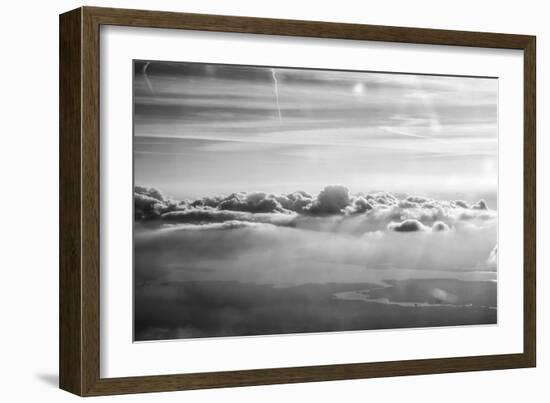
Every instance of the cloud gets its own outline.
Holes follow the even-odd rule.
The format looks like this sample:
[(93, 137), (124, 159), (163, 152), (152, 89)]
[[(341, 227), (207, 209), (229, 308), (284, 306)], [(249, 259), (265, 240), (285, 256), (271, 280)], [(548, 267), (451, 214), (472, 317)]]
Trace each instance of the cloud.
[[(416, 275), (428, 278), (456, 277), (459, 271), (464, 279), (494, 279), (494, 271), (478, 265), (486, 261), (497, 241), (496, 225), (477, 228), (467, 226), (446, 232), (433, 232), (428, 226), (426, 231), (398, 232), (390, 230), (363, 232), (369, 221), (365, 215), (320, 217), (296, 215), (292, 225), (276, 225), (273, 221), (254, 225), (241, 222), (196, 224), (190, 223), (173, 223), (156, 227), (146, 223), (137, 223), (135, 232), (136, 270), (140, 277), (152, 275), (177, 281), (228, 280), (276, 284), (284, 286), (294, 283), (312, 283), (378, 281), (394, 278), (410, 278), (412, 269)], [(483, 272), (471, 272), (474, 266)], [(286, 215), (280, 214), (269, 214), (273, 217)], [(150, 267), (156, 267), (153, 274)]]
[(475, 204), (470, 207), (475, 210), (488, 210), (488, 207), (485, 201), (484, 200), (480, 200)]
[(163, 202), (158, 199), (145, 194), (136, 192), (134, 195), (134, 214), (136, 219), (145, 219), (156, 218), (160, 217), (165, 206)]
[(316, 200), (305, 209), (308, 212), (312, 214), (340, 214), (350, 203), (350, 196), (348, 188), (338, 185), (331, 185), (325, 187), (319, 194)]
[(496, 265), (498, 261), (498, 245), (495, 245), (495, 246), (492, 250), (487, 260), (487, 264), (490, 265)]
[(463, 211), (459, 214), (458, 218), (463, 221), (474, 220), (491, 220), (496, 218), (496, 212), (491, 210), (473, 209)]
[(135, 185), (134, 190), (135, 193), (149, 197), (161, 202), (165, 201), (165, 198), (163, 194), (157, 189), (152, 187), (136, 186)]
[(441, 221), (436, 221), (432, 226), (432, 231), (437, 232), (449, 231), (450, 230), (449, 226), (445, 223)]
[(134, 188), (134, 213), (135, 219), (142, 220), (159, 219), (164, 213), (184, 209), (188, 207), (188, 201), (183, 201), (179, 202), (165, 197), (158, 189), (152, 187), (136, 186)]
[(252, 221), (253, 217), (250, 213), (242, 212), (212, 209), (213, 208), (192, 208), (184, 210), (162, 213), (162, 219), (169, 222), (188, 223), (193, 223), (197, 224), (204, 223), (217, 223), (234, 220), (247, 221)]
[(362, 196), (357, 196), (353, 198), (352, 199), (351, 204), (344, 209), (346, 214), (356, 214), (365, 213), (365, 212), (373, 209), (373, 205), (367, 201), (367, 199)]
[(206, 206), (207, 207), (217, 207), (222, 199), (219, 197), (204, 197), (204, 198), (196, 200), (191, 203), (190, 202), (191, 206), (196, 207)]
[(233, 222), (264, 223), (282, 226), (291, 226), (296, 216), (294, 213), (279, 214), (273, 213), (253, 213), (240, 211), (222, 210), (206, 207), (199, 208), (190, 208), (182, 210), (167, 212), (161, 215), (161, 219), (168, 223), (193, 224), (203, 224)]
[(197, 231), (206, 230), (226, 230), (244, 228), (250, 228), (269, 225), (273, 224), (265, 223), (254, 222), (235, 220), (229, 220), (227, 221), (219, 222), (203, 224), (181, 224), (174, 227), (173, 230), (179, 231), (180, 230), (199, 230)]
[(421, 206), (418, 203), (407, 200), (400, 200), (398, 204), (399, 207), (402, 208), (406, 209), (407, 208), (416, 208)]
[(221, 200), (217, 206), (218, 208), (223, 210), (244, 211), (252, 213), (258, 213), (281, 212), (284, 210), (280, 203), (277, 199), (275, 195), (263, 193), (264, 192), (256, 192), (254, 193), (234, 193), (227, 197)]
[(368, 195), (366, 196), (367, 200), (379, 205), (388, 206), (396, 205), (398, 202), (398, 200), (393, 194), (385, 192), (380, 192), (373, 195)]
[(303, 213), (307, 207), (312, 204), (313, 200), (313, 196), (303, 191), (297, 191), (287, 195), (282, 195), (277, 199), (281, 204), (284, 208), (299, 213)]
[(412, 203), (421, 204), (431, 201), (432, 200), (421, 196), (409, 196), (404, 199)]
[(201, 225), (234, 221), (270, 224), (322, 232), (341, 232), (358, 236), (375, 231), (414, 232), (430, 230), (434, 233), (444, 232), (468, 227), (474, 229), (494, 226), (496, 222), (497, 212), (490, 209), (483, 199), (472, 205), (460, 200), (438, 200), (421, 196), (380, 192), (364, 194), (353, 194), (344, 186), (332, 185), (325, 187), (317, 196), (301, 191), (285, 194), (277, 194), (261, 192), (238, 192), (223, 196), (204, 197), (193, 201), (176, 201), (166, 197), (158, 189), (140, 186), (136, 186), (134, 197), (135, 213), (136, 220), (160, 220), (169, 224), (190, 224)]
[(419, 221), (415, 219), (408, 219), (398, 223), (393, 222), (388, 225), (388, 229), (398, 232), (409, 232), (426, 231), (428, 228)]

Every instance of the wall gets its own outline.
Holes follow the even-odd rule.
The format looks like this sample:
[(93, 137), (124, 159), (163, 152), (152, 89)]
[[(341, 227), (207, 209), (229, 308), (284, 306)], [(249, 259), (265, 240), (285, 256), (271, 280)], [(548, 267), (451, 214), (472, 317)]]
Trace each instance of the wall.
[[(1, 31), (0, 95), (3, 142), (0, 160), (2, 223), (0, 227), (2, 271), (9, 274), (1, 283), (2, 341), (0, 345), (1, 395), (5, 402), (27, 401), (60, 402), (77, 401), (76, 397), (57, 389), (57, 322), (58, 154), (58, 14), (81, 5), (79, 1), (34, 2), (22, 1), (4, 2)], [(329, 21), (534, 34), (538, 35), (538, 143), (539, 163), (538, 220), (539, 366), (535, 369), (472, 373), (259, 387), (102, 398), (108, 402), (152, 402), (160, 397), (166, 401), (214, 402), (221, 399), (231, 402), (316, 400), (328, 402), (347, 398), (371, 401), (408, 401), (439, 402), (489, 401), (510, 402), (528, 399), (533, 402), (547, 401), (549, 393), (544, 381), (548, 378), (550, 362), (547, 340), (550, 332), (549, 298), (550, 278), (545, 271), (550, 255), (545, 245), (550, 240), (548, 212), (541, 207), (550, 203), (550, 185), (543, 182), (550, 165), (543, 157), (550, 154), (550, 140), (541, 134), (549, 130), (550, 118), (543, 112), (550, 108), (550, 87), (545, 71), (550, 71), (550, 29), (544, 2), (527, 0), (516, 2), (463, 0), (459, 2), (422, 1), (366, 2), (342, 0), (331, 2), (284, 0), (269, 2), (239, 0), (218, 2), (212, 0), (148, 1), (92, 1), (91, 5), (287, 18), (325, 20)]]

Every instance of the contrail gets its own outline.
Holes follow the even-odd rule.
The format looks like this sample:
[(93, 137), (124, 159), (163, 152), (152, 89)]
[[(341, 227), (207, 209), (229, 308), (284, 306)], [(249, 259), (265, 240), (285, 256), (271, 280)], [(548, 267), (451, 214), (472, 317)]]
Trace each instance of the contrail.
[(276, 73), (275, 69), (271, 69), (272, 77), (274, 82), (274, 86), (276, 101), (277, 106), (278, 114), (279, 121), (282, 121), (282, 117), (281, 110), (280, 106), (279, 99), (278, 82), (276, 77)]
[(413, 137), (417, 138), (428, 139), (429, 137), (422, 135), (416, 134), (409, 131), (402, 130), (399, 128), (395, 128), (387, 126), (378, 126), (379, 129), (392, 133), (408, 137)]
[(149, 66), (150, 62), (146, 62), (142, 70), (143, 75), (145, 80), (148, 87), (152, 94), (154, 92), (153, 89), (152, 85), (147, 74), (147, 69)]

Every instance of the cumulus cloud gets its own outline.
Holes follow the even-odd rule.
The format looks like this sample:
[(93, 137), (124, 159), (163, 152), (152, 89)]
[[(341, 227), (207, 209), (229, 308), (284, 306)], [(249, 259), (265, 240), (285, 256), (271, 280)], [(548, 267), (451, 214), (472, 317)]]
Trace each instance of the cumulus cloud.
[(219, 197), (204, 197), (201, 199), (199, 199), (192, 202), (189, 204), (193, 207), (203, 207), (201, 206), (210, 207), (217, 207), (222, 199)]
[(158, 189), (152, 187), (134, 186), (134, 215), (136, 219), (143, 220), (158, 219), (166, 212), (184, 209), (188, 207), (188, 203), (184, 201), (179, 202), (165, 197)]
[(365, 197), (361, 196), (357, 196), (352, 199), (352, 200), (350, 204), (345, 209), (345, 213), (348, 214), (356, 214), (365, 213), (365, 212), (373, 209), (373, 206)]
[(326, 214), (328, 215), (341, 213), (350, 203), (350, 196), (349, 191), (346, 187), (338, 185), (332, 185), (326, 187), (320, 192), (315, 201), (308, 206), (305, 210), (310, 213), (315, 214)]
[(417, 208), (421, 206), (418, 203), (407, 200), (401, 200), (397, 203), (399, 207), (404, 209), (409, 208)]
[(286, 195), (281, 196), (278, 200), (281, 204), (283, 199), (285, 203), (283, 206), (286, 209), (299, 213), (303, 213), (308, 206), (312, 204), (313, 200), (313, 196), (310, 195), (306, 192), (299, 191)]
[(488, 210), (488, 208), (487, 204), (484, 200), (480, 200), (475, 204), (470, 207), (475, 210)]
[(261, 192), (238, 192), (223, 196), (204, 197), (193, 201), (175, 201), (165, 196), (156, 188), (136, 186), (134, 195), (135, 215), (136, 220), (161, 220), (166, 223), (191, 224), (205, 224), (235, 221), (269, 224), (323, 232), (342, 232), (358, 236), (375, 231), (414, 232), (430, 230), (433, 234), (468, 227), (473, 229), (496, 225), (497, 212), (489, 208), (485, 201), (481, 200), (472, 205), (460, 200), (438, 200), (422, 196), (379, 192), (364, 194), (353, 194), (344, 186), (333, 185), (323, 188), (317, 196), (301, 191), (285, 194), (277, 194)]
[(141, 219), (158, 218), (162, 213), (165, 206), (163, 202), (155, 198), (145, 194), (136, 192), (134, 195), (134, 213), (136, 219)]
[(445, 223), (441, 221), (436, 221), (432, 226), (432, 231), (437, 232), (447, 231), (450, 229), (448, 225)]
[(367, 200), (368, 200), (375, 203), (376, 204), (384, 206), (389, 206), (396, 205), (399, 201), (396, 196), (390, 193), (384, 192), (380, 192), (375, 194), (366, 196)]
[(406, 197), (406, 201), (418, 204), (422, 204), (430, 201), (431, 200), (422, 196), (414, 196), (413, 195)]
[(388, 229), (398, 232), (409, 232), (426, 231), (428, 228), (419, 221), (415, 219), (408, 219), (399, 223), (393, 222), (388, 225)]
[(138, 194), (142, 195), (155, 199), (160, 202), (166, 201), (165, 200), (165, 198), (163, 194), (157, 189), (152, 187), (136, 186), (134, 188), (134, 192)]
[(221, 200), (217, 206), (220, 209), (224, 210), (243, 211), (253, 213), (281, 212), (284, 210), (282, 206), (275, 195), (263, 193), (263, 192), (248, 193), (250, 194), (242, 193), (234, 193), (227, 197)]

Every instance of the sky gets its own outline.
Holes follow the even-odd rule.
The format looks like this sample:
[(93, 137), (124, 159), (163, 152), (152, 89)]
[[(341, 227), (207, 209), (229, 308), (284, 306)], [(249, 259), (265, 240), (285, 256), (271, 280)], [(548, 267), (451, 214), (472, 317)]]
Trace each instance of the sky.
[(497, 149), (498, 131), (498, 78), (482, 78), (303, 69), (175, 62), (134, 61), (134, 172), (136, 184), (159, 188), (167, 195), (178, 199), (197, 198), (241, 191), (257, 191), (285, 193), (301, 190), (316, 194), (326, 185), (337, 184), (347, 186), (353, 193), (380, 190), (438, 197), (452, 195), (473, 201), (482, 196), (495, 204), (498, 173)]

